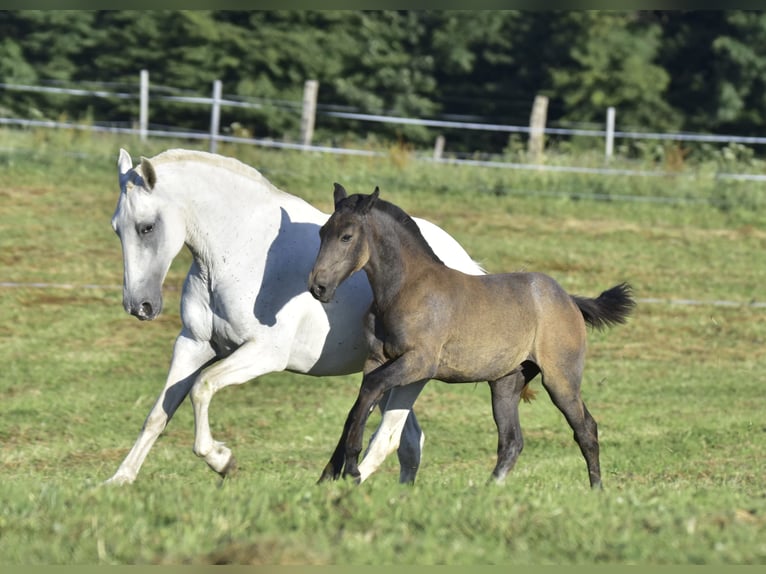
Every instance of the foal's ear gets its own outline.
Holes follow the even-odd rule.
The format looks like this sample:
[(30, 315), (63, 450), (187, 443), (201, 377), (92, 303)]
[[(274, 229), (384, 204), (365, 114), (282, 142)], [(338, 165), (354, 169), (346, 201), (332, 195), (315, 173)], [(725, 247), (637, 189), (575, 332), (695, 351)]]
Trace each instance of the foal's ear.
[(367, 214), (371, 209), (376, 202), (379, 197), (379, 188), (377, 185), (373, 193), (363, 198), (359, 204), (358, 209), (362, 214)]
[(334, 203), (336, 210), (341, 200), (345, 199), (347, 197), (347, 193), (344, 187), (338, 183), (334, 183), (334, 193), (333, 195), (334, 199)]
[(141, 157), (140, 165), (143, 178), (144, 182), (144, 186), (148, 191), (152, 190), (156, 183), (157, 179), (156, 173), (154, 168), (150, 161), (146, 157)]

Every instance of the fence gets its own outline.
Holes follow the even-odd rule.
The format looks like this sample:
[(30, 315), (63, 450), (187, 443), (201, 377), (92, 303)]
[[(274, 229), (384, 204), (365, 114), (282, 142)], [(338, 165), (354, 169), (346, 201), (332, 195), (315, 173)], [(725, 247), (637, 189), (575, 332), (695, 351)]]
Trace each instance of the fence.
[[(231, 136), (220, 133), (220, 111), (222, 107), (261, 108), (263, 104), (256, 102), (223, 98), (220, 81), (214, 82), (211, 97), (185, 96), (154, 94), (153, 99), (164, 101), (195, 104), (210, 107), (210, 130), (205, 132), (151, 129), (149, 122), (150, 98), (148, 71), (141, 71), (138, 94), (134, 92), (62, 88), (6, 84), (0, 83), (0, 89), (90, 97), (139, 100), (139, 127), (123, 127), (105, 124), (81, 124), (70, 122), (13, 118), (0, 118), (0, 125), (69, 129), (137, 135), (141, 138), (160, 137), (208, 140), (211, 151), (215, 151), (217, 142), (228, 142), (287, 149), (306, 150), (326, 153), (374, 156), (383, 153), (368, 150), (312, 145), (311, 140), (317, 115), (354, 120), (442, 128), (491, 131), (528, 134), (533, 141), (533, 135), (556, 135), (592, 137), (603, 139), (606, 159), (612, 157), (615, 138), (705, 142), (716, 143), (766, 144), (766, 138), (724, 135), (681, 133), (653, 133), (615, 130), (615, 109), (608, 108), (604, 130), (553, 128), (545, 126), (544, 104), (538, 103), (537, 114), (533, 109), (529, 126), (397, 117), (338, 110), (333, 106), (322, 106), (317, 103), (317, 83), (306, 81), (303, 102), (286, 102), (290, 107), (301, 111), (301, 136), (299, 142), (284, 142), (262, 139)], [(561, 172), (635, 176), (667, 176), (666, 172), (656, 171), (568, 166), (446, 158), (438, 151), (444, 144), (443, 138), (437, 136), (435, 154), (419, 157), (424, 161), (484, 166), (505, 169), (557, 171)], [(645, 298), (638, 300), (643, 303), (680, 305), (754, 308), (766, 308), (766, 302), (758, 301), (701, 300)], [(120, 290), (120, 285), (88, 285), (0, 282), (0, 288), (87, 289)], [(717, 178), (757, 181), (766, 181), (766, 175), (718, 173)], [(672, 198), (659, 198), (620, 196), (625, 201), (672, 201)], [(539, 141), (530, 145), (532, 152)]]
[[(613, 154), (615, 139), (683, 141), (753, 145), (766, 144), (766, 137), (686, 133), (664, 133), (615, 130), (616, 112), (614, 108), (607, 108), (604, 130), (555, 128), (545, 126), (545, 110), (548, 102), (536, 97), (529, 125), (512, 125), (389, 116), (337, 110), (335, 106), (317, 104), (318, 83), (312, 80), (305, 82), (303, 103), (290, 102), (290, 106), (301, 110), (301, 133), (299, 142), (282, 142), (269, 139), (232, 136), (220, 133), (220, 112), (222, 107), (258, 109), (264, 107), (261, 103), (239, 99), (223, 98), (221, 81), (214, 80), (211, 97), (156, 94), (152, 96), (155, 100), (208, 106), (210, 110), (210, 128), (208, 132), (168, 129), (149, 129), (150, 96), (148, 71), (141, 70), (138, 94), (134, 92), (78, 89), (0, 83), (0, 89), (77, 96), (139, 100), (139, 120), (137, 128), (98, 124), (79, 124), (68, 122), (14, 118), (0, 118), (0, 125), (74, 129), (139, 135), (142, 140), (150, 136), (208, 140), (211, 153), (216, 151), (218, 142), (238, 143), (277, 148), (310, 150), (327, 153), (358, 155), (380, 155), (377, 151), (311, 145), (317, 115), (360, 121), (439, 128), (489, 131), (527, 134), (533, 158), (539, 158), (545, 135), (581, 136), (599, 138), (604, 141), (605, 159), (609, 160)], [(667, 176), (663, 171), (552, 166), (541, 163), (513, 163), (505, 161), (485, 161), (448, 158), (443, 157), (444, 140), (442, 136), (437, 136), (433, 156), (424, 156), (419, 159), (448, 163), (460, 163), (510, 169), (552, 170), (579, 173), (599, 173), (609, 175)], [(756, 181), (766, 181), (766, 175), (721, 173), (718, 178)]]

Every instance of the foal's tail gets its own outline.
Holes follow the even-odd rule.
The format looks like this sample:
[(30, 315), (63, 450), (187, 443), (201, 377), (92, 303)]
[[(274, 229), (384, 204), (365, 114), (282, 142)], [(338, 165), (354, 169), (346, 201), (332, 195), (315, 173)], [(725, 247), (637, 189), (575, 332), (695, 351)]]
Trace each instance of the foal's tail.
[(581, 312), (586, 323), (597, 329), (602, 329), (617, 324), (624, 323), (636, 304), (632, 296), (632, 289), (628, 283), (622, 283), (603, 292), (596, 298), (590, 298), (573, 295), (571, 296)]

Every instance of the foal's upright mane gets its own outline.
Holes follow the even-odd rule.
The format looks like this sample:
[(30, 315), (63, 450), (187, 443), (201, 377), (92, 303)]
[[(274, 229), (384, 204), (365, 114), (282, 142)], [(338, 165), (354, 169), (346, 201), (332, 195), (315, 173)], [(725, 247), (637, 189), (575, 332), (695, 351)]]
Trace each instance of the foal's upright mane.
[(373, 206), (373, 210), (376, 210), (390, 217), (406, 231), (415, 241), (434, 261), (443, 265), (443, 261), (438, 257), (423, 236), (416, 222), (403, 210), (397, 206), (384, 200), (378, 199)]

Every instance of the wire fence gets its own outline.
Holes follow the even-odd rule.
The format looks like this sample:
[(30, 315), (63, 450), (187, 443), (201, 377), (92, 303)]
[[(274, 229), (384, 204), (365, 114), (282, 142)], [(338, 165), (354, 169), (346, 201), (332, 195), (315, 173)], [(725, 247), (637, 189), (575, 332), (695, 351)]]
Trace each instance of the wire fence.
[[(163, 86), (152, 86), (151, 101), (198, 105), (210, 108), (211, 125), (208, 131), (171, 128), (161, 129), (149, 125), (148, 119), (149, 97), (148, 72), (142, 71), (137, 91), (128, 85), (103, 84), (109, 89), (94, 89), (0, 83), (2, 90), (124, 100), (128, 99), (139, 100), (139, 127), (132, 121), (130, 127), (106, 122), (79, 123), (63, 121), (0, 117), (0, 125), (60, 129), (70, 129), (138, 135), (143, 139), (149, 137), (165, 137), (208, 141), (213, 152), (218, 141), (274, 148), (309, 150), (324, 153), (375, 156), (385, 153), (364, 149), (319, 145), (314, 145), (302, 134), (301, 141), (278, 141), (273, 139), (236, 136), (220, 133), (218, 122), (221, 108), (262, 109), (266, 106), (279, 107), (300, 111), (306, 116), (306, 102), (236, 97), (223, 97), (220, 92), (220, 82), (214, 82), (212, 96), (178, 95), (178, 90)], [(669, 133), (613, 130), (613, 122), (607, 121), (606, 129), (590, 129), (549, 127), (537, 128), (526, 125), (513, 125), (484, 122), (405, 117), (388, 115), (362, 113), (338, 105), (315, 103), (314, 115), (365, 122), (418, 126), (433, 128), (527, 134), (540, 130), (543, 135), (591, 137), (605, 140), (607, 147), (614, 138), (626, 139), (754, 145), (766, 144), (766, 137), (689, 133)], [(543, 162), (524, 163), (495, 159), (481, 160), (438, 156), (421, 152), (416, 159), (452, 164), (474, 165), (493, 168), (648, 177), (667, 176), (669, 171), (655, 170), (551, 165)], [(749, 173), (717, 173), (716, 178), (760, 182), (766, 181), (766, 175)]]
[[(38, 119), (0, 117), (0, 125), (30, 128), (64, 129), (132, 135), (141, 137), (205, 140), (211, 143), (224, 142), (282, 149), (303, 150), (323, 153), (368, 156), (386, 156), (386, 152), (372, 150), (309, 144), (302, 142), (233, 136), (219, 133), (217, 125), (213, 126), (216, 109), (223, 107), (261, 109), (266, 106), (275, 106), (306, 113), (302, 102), (224, 97), (214, 88), (212, 97), (179, 94), (171, 88), (154, 86), (151, 101), (191, 104), (208, 107), (211, 111), (211, 130), (207, 131), (170, 128), (159, 129), (146, 123), (137, 127), (134, 122), (102, 122), (84, 123)], [(485, 122), (416, 118), (363, 113), (331, 104), (316, 104), (316, 115), (349, 120), (402, 125), (413, 125), (434, 128), (530, 134), (534, 128), (523, 125), (510, 125)], [(418, 153), (414, 156), (420, 161), (513, 170), (527, 170), (612, 176), (645, 177), (679, 177), (678, 173), (656, 170), (551, 165), (544, 163), (525, 163), (496, 160), (463, 159), (456, 157), (435, 157), (426, 153)], [(766, 137), (687, 133), (668, 133), (547, 127), (542, 132), (549, 135), (594, 137), (602, 139), (615, 138), (755, 145), (766, 144)], [(144, 115), (149, 104), (147, 90), (135, 91), (120, 85), (104, 84), (110, 89), (97, 89), (20, 85), (0, 83), (0, 90), (5, 90), (122, 100), (139, 100), (147, 96), (147, 101), (139, 103)], [(645, 298), (638, 301), (647, 304), (658, 304), (746, 308), (757, 309), (766, 308), (766, 302), (754, 301), (708, 300), (661, 298)], [(23, 282), (0, 282), (0, 288), (119, 290), (121, 286), (105, 285)], [(615, 195), (605, 195), (603, 199), (642, 202), (683, 203), (694, 202), (694, 198)], [(765, 182), (766, 175), (746, 173), (716, 173), (717, 179)], [(560, 196), (563, 192), (534, 191), (535, 195)], [(598, 194), (588, 194), (588, 199), (599, 199)], [(514, 190), (518, 194), (524, 194), (524, 190)]]

